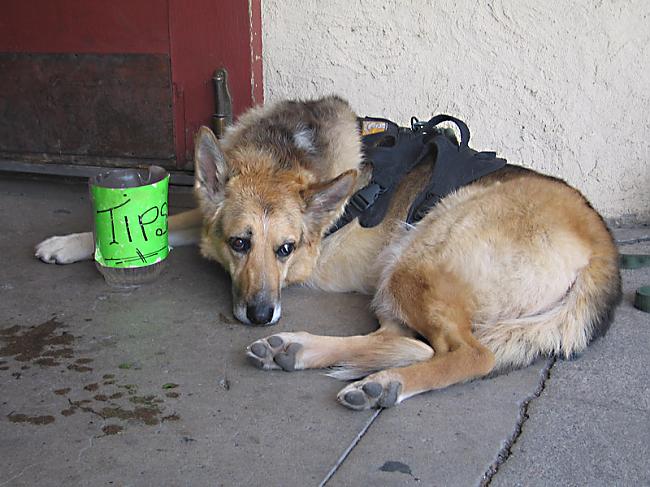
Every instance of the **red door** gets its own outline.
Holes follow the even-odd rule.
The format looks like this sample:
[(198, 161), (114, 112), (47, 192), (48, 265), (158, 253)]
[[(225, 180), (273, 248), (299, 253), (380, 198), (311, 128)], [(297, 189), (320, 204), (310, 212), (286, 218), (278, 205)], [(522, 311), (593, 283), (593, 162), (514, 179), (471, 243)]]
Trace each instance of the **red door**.
[(0, 169), (39, 167), (58, 168), (65, 174), (67, 168), (117, 166), (124, 167), (156, 163), (175, 170), (191, 170), (193, 135), (201, 124), (209, 124), (214, 108), (214, 94), (211, 79), (216, 68), (225, 67), (229, 74), (229, 84), (235, 116), (252, 105), (263, 102), (261, 51), (260, 1), (224, 0), (113, 0), (34, 0), (30, 2), (5, 2), (0, 17)]

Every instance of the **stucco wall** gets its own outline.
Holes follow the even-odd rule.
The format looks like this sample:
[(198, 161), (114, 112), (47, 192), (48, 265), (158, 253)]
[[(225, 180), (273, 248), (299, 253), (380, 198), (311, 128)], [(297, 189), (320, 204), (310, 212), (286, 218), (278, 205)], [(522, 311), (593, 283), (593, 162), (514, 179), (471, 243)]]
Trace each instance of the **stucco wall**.
[(472, 147), (495, 150), (510, 161), (563, 177), (582, 191), (606, 217), (650, 222), (649, 168), (650, 138), (650, 0), (583, 0), (569, 1), (509, 0), (505, 1), (399, 0), (263, 0), (263, 47), (266, 102), (288, 97), (312, 97), (335, 92), (347, 98), (359, 114), (384, 116), (406, 124), (412, 114), (424, 119), (435, 113), (445, 112), (466, 120), (472, 131)]

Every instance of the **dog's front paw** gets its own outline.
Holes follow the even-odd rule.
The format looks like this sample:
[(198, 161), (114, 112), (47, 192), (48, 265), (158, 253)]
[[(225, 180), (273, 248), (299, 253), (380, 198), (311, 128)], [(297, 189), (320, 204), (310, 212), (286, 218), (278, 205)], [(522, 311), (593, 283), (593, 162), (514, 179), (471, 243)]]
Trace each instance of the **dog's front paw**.
[(386, 408), (391, 407), (401, 402), (402, 385), (400, 381), (391, 377), (387, 374), (380, 372), (371, 375), (364, 379), (353, 383), (347, 386), (340, 391), (337, 396), (337, 400), (343, 405), (351, 409), (358, 410), (363, 410), (373, 408)]
[(303, 368), (302, 364), (299, 357), (299, 353), (303, 348), (302, 344), (291, 340), (291, 333), (282, 333), (258, 340), (247, 347), (246, 352), (248, 358), (251, 363), (257, 367), (266, 370), (276, 370), (281, 369), (287, 371), (293, 371)]
[(91, 232), (86, 232), (61, 236), (54, 236), (47, 239), (38, 244), (35, 248), (35, 256), (44, 262), (54, 264), (69, 264), (75, 262), (92, 258), (93, 250), (93, 237)]

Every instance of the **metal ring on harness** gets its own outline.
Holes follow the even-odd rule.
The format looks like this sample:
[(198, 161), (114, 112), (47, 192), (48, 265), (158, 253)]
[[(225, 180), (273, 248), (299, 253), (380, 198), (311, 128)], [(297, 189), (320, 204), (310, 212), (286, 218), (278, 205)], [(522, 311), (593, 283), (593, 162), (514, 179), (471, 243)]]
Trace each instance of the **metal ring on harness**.
[(415, 117), (411, 117), (411, 127), (414, 132), (417, 132), (423, 129), (427, 129), (431, 132), (433, 128), (443, 122), (448, 121), (454, 123), (459, 130), (461, 135), (460, 148), (467, 149), (470, 138), (470, 132), (468, 126), (461, 120), (452, 116), (444, 114), (440, 114), (433, 117), (426, 122), (421, 122)]

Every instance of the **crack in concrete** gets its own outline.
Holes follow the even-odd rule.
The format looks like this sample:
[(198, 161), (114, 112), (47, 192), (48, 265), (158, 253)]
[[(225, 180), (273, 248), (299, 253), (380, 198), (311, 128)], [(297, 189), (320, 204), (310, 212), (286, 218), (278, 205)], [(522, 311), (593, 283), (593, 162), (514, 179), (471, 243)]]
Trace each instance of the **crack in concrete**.
[(345, 450), (334, 465), (327, 474), (323, 480), (319, 483), (319, 487), (324, 487), (335, 474), (346, 459), (359, 442), (382, 411), (382, 409), (377, 409), (356, 436), (351, 443)]
[(548, 358), (540, 374), (540, 379), (535, 390), (532, 394), (525, 398), (520, 405), (519, 411), (513, 432), (505, 441), (498, 453), (493, 463), (488, 466), (479, 484), (480, 487), (488, 487), (501, 466), (508, 460), (512, 452), (512, 448), (518, 440), (522, 433), (524, 424), (529, 418), (528, 411), (530, 404), (542, 394), (550, 377), (551, 370), (558, 359), (554, 356)]
[(81, 463), (81, 458), (83, 453), (93, 447), (93, 441), (94, 435), (90, 435), (92, 436), (88, 437), (89, 444), (84, 447), (81, 448), (78, 453), (77, 463)]

